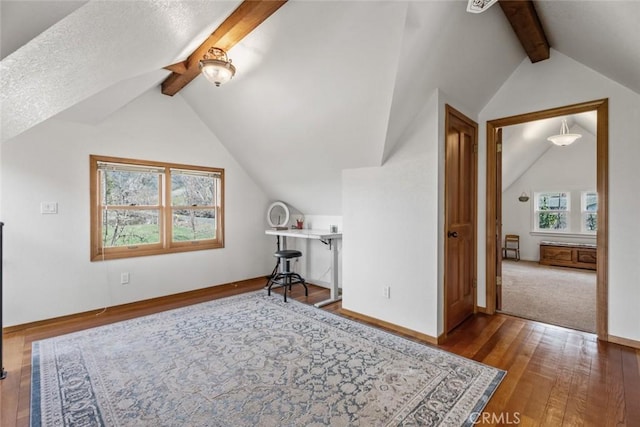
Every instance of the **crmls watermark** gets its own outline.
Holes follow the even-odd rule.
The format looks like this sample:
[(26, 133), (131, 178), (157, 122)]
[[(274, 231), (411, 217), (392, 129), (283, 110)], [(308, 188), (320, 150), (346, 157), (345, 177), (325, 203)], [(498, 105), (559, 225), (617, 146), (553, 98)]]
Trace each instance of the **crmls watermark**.
[(490, 424), (515, 425), (519, 425), (521, 421), (519, 412), (504, 412), (496, 413), (484, 412), (480, 413), (474, 412), (469, 416), (469, 420), (475, 425)]

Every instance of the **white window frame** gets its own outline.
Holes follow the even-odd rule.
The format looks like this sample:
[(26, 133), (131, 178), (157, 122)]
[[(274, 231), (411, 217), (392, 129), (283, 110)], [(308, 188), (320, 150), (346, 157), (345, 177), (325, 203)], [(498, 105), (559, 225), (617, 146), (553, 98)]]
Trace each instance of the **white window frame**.
[[(597, 221), (598, 211), (597, 207), (598, 201), (598, 196), (596, 191), (593, 190), (589, 191), (581, 191), (581, 232), (585, 234), (597, 234)], [(596, 211), (591, 211), (587, 210), (587, 196), (593, 194), (596, 196)], [(588, 230), (586, 226), (586, 221), (587, 215), (595, 215), (596, 221), (596, 230)]]
[[(560, 191), (537, 191), (533, 193), (534, 198), (534, 202), (532, 205), (533, 209), (532, 222), (533, 220), (532, 228), (532, 232), (537, 233), (564, 234), (571, 233), (571, 191), (562, 190)], [(562, 210), (540, 210), (539, 205), (539, 200), (542, 195), (549, 194), (558, 194), (560, 193), (564, 193), (567, 201), (566, 209)], [(549, 229), (539, 228), (539, 215), (546, 212), (547, 213), (565, 213), (565, 228), (561, 229)]]

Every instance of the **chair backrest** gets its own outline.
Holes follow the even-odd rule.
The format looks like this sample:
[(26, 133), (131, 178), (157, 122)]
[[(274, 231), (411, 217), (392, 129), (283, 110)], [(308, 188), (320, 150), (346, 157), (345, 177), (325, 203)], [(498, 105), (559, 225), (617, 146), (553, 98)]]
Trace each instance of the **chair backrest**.
[(505, 235), (505, 247), (508, 247), (519, 248), (519, 235), (510, 234), (506, 234), (508, 235)]

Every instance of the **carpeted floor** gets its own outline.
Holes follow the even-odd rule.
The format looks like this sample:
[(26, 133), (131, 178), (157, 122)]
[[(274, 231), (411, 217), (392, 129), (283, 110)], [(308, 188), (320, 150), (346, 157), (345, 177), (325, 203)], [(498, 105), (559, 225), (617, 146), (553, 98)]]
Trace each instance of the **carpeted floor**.
[(536, 262), (503, 260), (502, 269), (503, 284), (502, 289), (502, 311), (514, 315), (543, 322), (588, 332), (594, 333), (596, 326), (596, 275), (595, 271), (579, 269), (545, 266), (541, 266)]
[(279, 295), (268, 297), (263, 290), (218, 300), (40, 341), (33, 343), (31, 426), (271, 426), (472, 426), (504, 376), (505, 372), (453, 354), (408, 340), (295, 301), (284, 303)]

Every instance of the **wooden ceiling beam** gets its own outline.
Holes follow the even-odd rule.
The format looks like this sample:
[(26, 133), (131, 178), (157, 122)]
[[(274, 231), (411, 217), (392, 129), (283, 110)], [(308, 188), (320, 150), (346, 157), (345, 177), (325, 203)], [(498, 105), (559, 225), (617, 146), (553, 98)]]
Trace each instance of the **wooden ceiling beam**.
[(161, 85), (163, 94), (173, 96), (188, 84), (200, 74), (199, 62), (212, 46), (228, 51), (282, 6), (288, 0), (245, 0), (185, 61), (164, 67), (172, 72)]
[(532, 63), (548, 59), (550, 56), (550, 47), (539, 18), (532, 1), (530, 0), (499, 0), (499, 3), (504, 13), (511, 25)]

